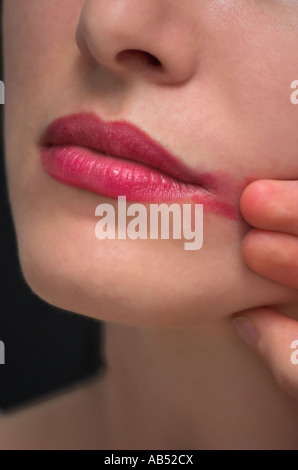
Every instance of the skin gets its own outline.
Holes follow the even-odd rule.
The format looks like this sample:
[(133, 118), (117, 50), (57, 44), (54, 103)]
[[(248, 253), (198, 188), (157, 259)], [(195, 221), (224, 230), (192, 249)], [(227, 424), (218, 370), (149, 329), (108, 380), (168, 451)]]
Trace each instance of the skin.
[[(295, 264), (297, 247), (298, 221), (292, 202), (297, 191), (297, 177), (298, 110), (290, 101), (290, 84), (296, 77), (295, 49), (297, 41), (298, 8), (293, 1), (273, 1), (269, 4), (188, 0), (184, 2), (141, 0), (121, 1), (89, 0), (4, 1), (4, 46), (6, 95), (5, 118), (6, 156), (9, 191), (18, 240), (19, 255), (25, 279), (33, 291), (51, 304), (106, 321), (105, 347), (108, 369), (102, 378), (89, 386), (3, 418), (0, 431), (0, 445), (4, 448), (207, 448), (297, 448), (298, 403), (280, 389), (263, 363), (268, 364), (277, 380), (286, 391), (295, 389), (295, 370), (291, 367), (289, 342), (296, 334), (298, 268)], [(225, 183), (235, 208), (240, 207), (243, 218), (234, 220), (207, 211), (204, 215), (204, 247), (197, 252), (186, 252), (177, 240), (157, 241), (106, 240), (99, 243), (94, 234), (94, 209), (101, 202), (113, 202), (89, 192), (63, 185), (49, 177), (40, 166), (38, 142), (46, 126), (55, 118), (80, 111), (93, 112), (105, 120), (126, 120), (141, 128), (190, 167), (214, 173)], [(260, 361), (236, 334), (233, 321), (236, 317), (238, 330), (258, 352), (264, 360)], [(160, 60), (161, 67), (153, 67), (144, 51)], [(122, 54), (129, 49), (143, 51), (134, 55)]]
[[(298, 186), (296, 181), (257, 181), (246, 188), (241, 197), (240, 203), (242, 212), (247, 221), (256, 228), (251, 230), (244, 239), (242, 246), (243, 257), (251, 268), (262, 275), (294, 288), (298, 289), (298, 270), (297, 266), (298, 252), (297, 208)], [(291, 318), (274, 309), (267, 308), (253, 309), (235, 316), (235, 318), (248, 320), (254, 331), (250, 328), (248, 333), (244, 323), (244, 328), (238, 323), (239, 332), (245, 341), (255, 349), (262, 360), (271, 370), (279, 386), (291, 396), (297, 399), (298, 395), (298, 383), (297, 366), (289, 360), (289, 345), (297, 339), (298, 331), (297, 322)], [(251, 204), (255, 204), (253, 211)], [(294, 309), (291, 316), (295, 315)]]

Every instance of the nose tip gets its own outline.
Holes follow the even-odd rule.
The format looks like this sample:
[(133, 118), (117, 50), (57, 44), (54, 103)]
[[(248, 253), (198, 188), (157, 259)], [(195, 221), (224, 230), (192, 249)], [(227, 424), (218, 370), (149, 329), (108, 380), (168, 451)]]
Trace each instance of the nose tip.
[(188, 80), (195, 72), (197, 64), (196, 48), (193, 47), (191, 35), (183, 33), (189, 24), (189, 18), (181, 14), (180, 9), (171, 10), (171, 14), (168, 13), (164, 3), (156, 0), (90, 0), (86, 0), (82, 9), (76, 33), (77, 44), (83, 55), (95, 66), (100, 66), (119, 76), (145, 75), (153, 80), (166, 84), (176, 84)]

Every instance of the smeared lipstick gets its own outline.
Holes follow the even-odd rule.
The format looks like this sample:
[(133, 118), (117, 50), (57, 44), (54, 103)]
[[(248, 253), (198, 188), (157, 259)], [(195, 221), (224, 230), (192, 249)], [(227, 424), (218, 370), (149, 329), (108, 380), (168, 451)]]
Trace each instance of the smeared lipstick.
[(128, 201), (143, 202), (191, 201), (204, 204), (214, 212), (219, 213), (230, 218), (238, 218), (235, 208), (229, 202), (221, 201), (213, 194), (214, 176), (208, 173), (202, 174), (190, 169), (143, 132), (134, 126), (123, 121), (105, 122), (92, 114), (77, 114), (57, 119), (48, 126), (41, 140), (41, 161), (44, 169), (54, 178), (63, 183), (91, 191), (115, 199), (119, 196), (126, 196)]

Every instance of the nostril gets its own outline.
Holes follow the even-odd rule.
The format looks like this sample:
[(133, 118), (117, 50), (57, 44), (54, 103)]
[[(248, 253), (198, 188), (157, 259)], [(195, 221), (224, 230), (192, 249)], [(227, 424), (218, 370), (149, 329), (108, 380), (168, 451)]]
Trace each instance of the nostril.
[(148, 66), (156, 68), (162, 68), (161, 62), (153, 55), (145, 51), (132, 49), (124, 50), (117, 54), (116, 58), (119, 63), (126, 63), (141, 67)]

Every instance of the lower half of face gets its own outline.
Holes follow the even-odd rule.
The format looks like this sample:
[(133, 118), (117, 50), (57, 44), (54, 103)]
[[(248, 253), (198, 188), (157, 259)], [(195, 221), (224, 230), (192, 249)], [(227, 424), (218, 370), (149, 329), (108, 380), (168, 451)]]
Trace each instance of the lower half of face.
[[(19, 254), (24, 276), (32, 290), (48, 302), (61, 308), (107, 321), (144, 325), (195, 325), (212, 318), (223, 317), (244, 309), (261, 305), (290, 303), (298, 300), (295, 292), (265, 279), (248, 269), (241, 258), (241, 239), (250, 228), (241, 217), (238, 206), (241, 192), (248, 182), (261, 178), (293, 179), (298, 177), (297, 150), (298, 111), (290, 100), (290, 84), (295, 78), (294, 54), (290, 51), (298, 37), (288, 16), (276, 33), (274, 11), (258, 11), (256, 6), (242, 9), (235, 24), (236, 7), (220, 11), (226, 21), (219, 24), (207, 8), (189, 3), (182, 16), (174, 9), (171, 18), (178, 18), (173, 24), (181, 28), (180, 35), (185, 38), (183, 27), (189, 26), (196, 11), (199, 27), (192, 29), (201, 45), (200, 52), (186, 44), (184, 54), (193, 68), (183, 68), (183, 73), (193, 72), (181, 83), (179, 69), (170, 69), (161, 77), (129, 60), (119, 69), (114, 67), (113, 56), (95, 64), (78, 49), (74, 36), (84, 2), (77, 0), (61, 2), (31, 0), (31, 11), (21, 0), (15, 0), (15, 7), (7, 2), (4, 9), (4, 20), (6, 84), (5, 129), (7, 170), (10, 196), (18, 241)], [(115, 208), (116, 228), (118, 207), (115, 199), (99, 192), (60, 181), (46, 170), (42, 164), (40, 142), (46, 128), (61, 116), (73, 116), (79, 113), (92, 113), (105, 122), (125, 122), (138, 127), (165, 148), (189, 168), (207, 175), (208, 196), (199, 192), (191, 203), (204, 203), (203, 224), (199, 222), (203, 243), (200, 249), (185, 249), (186, 239), (131, 239), (100, 239), (95, 235), (98, 219), (94, 210), (103, 203)], [(145, 31), (143, 45), (161, 61), (166, 61), (166, 49), (158, 49), (159, 42), (150, 46)], [(84, 22), (85, 33), (96, 44), (95, 32), (88, 31), (88, 15)], [(130, 42), (136, 50), (143, 38), (139, 35)], [(143, 186), (136, 192), (137, 182), (129, 191), (142, 197)], [(151, 201), (145, 198), (143, 205), (149, 212)], [(177, 202), (182, 211), (185, 201), (180, 197)], [(124, 41), (132, 34), (128, 28)], [(127, 206), (136, 201), (132, 195)], [(211, 28), (213, 20), (219, 29)], [(247, 24), (246, 35), (241, 34)]]

